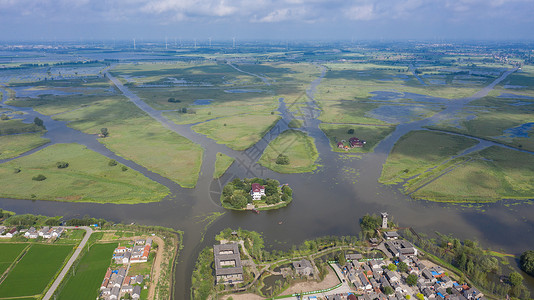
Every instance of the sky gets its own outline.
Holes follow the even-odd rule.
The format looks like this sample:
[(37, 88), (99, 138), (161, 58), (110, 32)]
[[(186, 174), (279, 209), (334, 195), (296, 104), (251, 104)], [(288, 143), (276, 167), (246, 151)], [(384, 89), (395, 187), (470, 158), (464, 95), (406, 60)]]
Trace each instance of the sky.
[(0, 0), (0, 40), (47, 40), (110, 39), (125, 40), (134, 38), (152, 40), (170, 39), (225, 40), (234, 38), (244, 40), (362, 40), (375, 39), (402, 40), (406, 39), (445, 40), (534, 40), (534, 0)]

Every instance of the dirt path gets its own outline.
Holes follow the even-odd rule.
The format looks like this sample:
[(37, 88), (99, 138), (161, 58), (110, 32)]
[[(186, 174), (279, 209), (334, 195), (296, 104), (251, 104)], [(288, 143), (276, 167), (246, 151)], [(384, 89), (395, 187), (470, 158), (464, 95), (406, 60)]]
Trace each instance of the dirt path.
[(160, 276), (161, 272), (161, 265), (163, 258), (164, 246), (164, 242), (160, 237), (156, 236), (151, 236), (152, 240), (156, 242), (158, 245), (158, 247), (155, 260), (154, 261), (152, 268), (151, 276), (151, 283), (148, 291), (148, 295), (147, 299), (156, 299), (155, 295), (156, 291), (156, 287), (159, 281)]

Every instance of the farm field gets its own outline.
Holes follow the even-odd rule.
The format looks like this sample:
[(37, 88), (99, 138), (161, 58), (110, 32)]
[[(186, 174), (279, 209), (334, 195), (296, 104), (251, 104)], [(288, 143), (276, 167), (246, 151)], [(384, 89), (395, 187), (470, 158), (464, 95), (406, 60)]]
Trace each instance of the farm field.
[(383, 167), (379, 181), (388, 184), (395, 184), (422, 173), (444, 162), (448, 159), (477, 144), (476, 140), (465, 137), (438, 132), (426, 131), (412, 131), (399, 139), (392, 150)]
[(20, 134), (12, 135), (0, 136), (0, 159), (6, 159), (15, 157), (21, 154), (38, 147), (43, 145), (49, 142), (49, 139), (43, 138), (41, 137), (41, 133), (27, 133), (25, 134)]
[[(344, 153), (363, 153), (372, 152), (375, 146), (395, 129), (395, 126), (375, 126), (369, 125), (369, 126), (345, 124), (335, 124), (321, 123), (320, 128), (326, 135), (329, 139), (333, 151)], [(367, 142), (362, 148), (353, 148), (347, 151), (338, 148), (337, 144), (339, 141), (346, 140), (344, 144), (348, 145), (347, 142), (352, 137), (356, 137)], [(353, 134), (348, 133), (350, 129), (354, 130)]]
[[(494, 146), (475, 153), (465, 158), (459, 159), (450, 163), (446, 171), (440, 170), (429, 175), (425, 181), (413, 184), (408, 190), (414, 198), (450, 202), (492, 202), (504, 199), (531, 199), (534, 192), (534, 158), (530, 154), (500, 147)], [(421, 187), (421, 183), (428, 183), (428, 184)]]
[(199, 124), (192, 127), (195, 131), (217, 141), (219, 143), (224, 144), (235, 150), (245, 150), (259, 141), (276, 123), (281, 117), (274, 115), (254, 115), (249, 115), (235, 116), (222, 118)]
[[(316, 148), (314, 139), (310, 137), (305, 133), (297, 130), (286, 130), (280, 134), (277, 138), (270, 142), (258, 162), (260, 164), (276, 172), (283, 173), (301, 173), (310, 172), (316, 169), (317, 167), (316, 161), (319, 156)], [(286, 155), (289, 159), (289, 164), (285, 165), (275, 163), (280, 154)]]
[(25, 297), (43, 294), (45, 289), (59, 271), (70, 254), (73, 250), (73, 245), (54, 245), (34, 244), (12, 270), (4, 281), (0, 285), (0, 299), (14, 297)]
[[(152, 181), (136, 171), (128, 168), (124, 170), (121, 165), (109, 166), (109, 159), (78, 144), (55, 144), (30, 155), (0, 165), (0, 180), (3, 184), (0, 193), (1, 197), (9, 197), (23, 199), (37, 199), (62, 201), (111, 203), (137, 203), (159, 201), (169, 192), (168, 188)], [(56, 162), (67, 162), (69, 167), (61, 169), (56, 166)], [(40, 174), (44, 175), (46, 179), (42, 181), (36, 181), (31, 179)], [(21, 185), (27, 188), (20, 189)]]
[(107, 269), (109, 266), (114, 249), (117, 247), (118, 243), (109, 243), (105, 244), (96, 244), (92, 245), (87, 253), (82, 257), (80, 261), (75, 267), (75, 276), (69, 276), (60, 293), (58, 294), (57, 299), (63, 299), (67, 300), (72, 299), (82, 299), (92, 300), (99, 296), (99, 289)]
[(215, 168), (213, 176), (216, 179), (221, 177), (232, 164), (235, 160), (235, 159), (226, 155), (222, 153), (217, 153), (216, 161), (215, 164)]
[(14, 261), (20, 254), (24, 248), (28, 247), (28, 244), (20, 243), (0, 243), (0, 276), (5, 272)]

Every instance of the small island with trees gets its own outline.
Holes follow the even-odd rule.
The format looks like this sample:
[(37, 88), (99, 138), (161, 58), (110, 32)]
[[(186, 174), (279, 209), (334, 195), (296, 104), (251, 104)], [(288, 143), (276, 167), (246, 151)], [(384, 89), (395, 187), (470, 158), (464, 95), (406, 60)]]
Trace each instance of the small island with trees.
[(235, 178), (224, 187), (221, 196), (221, 202), (224, 208), (238, 210), (266, 210), (277, 209), (288, 205), (292, 200), (293, 191), (287, 184), (281, 185), (280, 182), (274, 179), (248, 178), (243, 179)]

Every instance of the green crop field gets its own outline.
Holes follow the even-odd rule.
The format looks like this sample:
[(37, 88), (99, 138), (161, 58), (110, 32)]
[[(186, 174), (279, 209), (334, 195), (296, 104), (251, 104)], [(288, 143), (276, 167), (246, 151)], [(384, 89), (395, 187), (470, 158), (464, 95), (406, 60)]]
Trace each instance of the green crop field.
[(12, 158), (35, 148), (43, 145), (49, 142), (49, 139), (41, 138), (41, 133), (28, 133), (24, 134), (18, 134), (14, 135), (0, 136), (0, 159)]
[[(270, 142), (258, 162), (263, 166), (280, 173), (299, 173), (310, 172), (316, 169), (317, 165), (315, 163), (318, 158), (318, 153), (315, 144), (314, 139), (310, 137), (305, 133), (297, 130), (286, 130), (280, 134), (277, 138)], [(287, 155), (289, 159), (289, 164), (287, 165), (276, 164), (276, 160), (279, 154)]]
[[(121, 165), (109, 166), (109, 159), (78, 144), (55, 144), (30, 155), (0, 165), (0, 180), (2, 184), (0, 196), (21, 199), (36, 199), (64, 201), (115, 203), (135, 203), (159, 201), (170, 191), (164, 186), (152, 181), (136, 171), (129, 169), (123, 171)], [(69, 162), (69, 167), (60, 170), (55, 164), (60, 161)], [(39, 181), (32, 180), (33, 177), (40, 174), (44, 175), (47, 180)]]
[(89, 251), (83, 256), (74, 270), (69, 272), (69, 274), (75, 274), (66, 279), (65, 284), (58, 295), (57, 299), (77, 299), (81, 300), (83, 299), (92, 300), (98, 297), (99, 293), (99, 289), (107, 269), (109, 267), (113, 252), (113, 250), (117, 247), (118, 243), (111, 243), (107, 244), (96, 244), (92, 245)]
[(215, 168), (213, 176), (216, 179), (221, 177), (231, 165), (235, 160), (233, 157), (230, 157), (222, 153), (217, 153), (216, 161), (215, 164)]
[(4, 281), (0, 285), (0, 295), (5, 298), (12, 297), (25, 297), (36, 295), (43, 294), (45, 289), (59, 271), (73, 250), (73, 246), (63, 245), (54, 245), (34, 244), (19, 262), (15, 266)]
[(407, 192), (416, 191), (411, 195), (417, 199), (424, 199), (438, 201), (469, 202), (492, 202), (504, 199), (534, 199), (534, 158), (531, 154), (499, 147), (493, 146), (464, 158), (458, 159), (449, 165), (450, 169), (439, 170), (428, 176), (428, 180), (421, 183), (429, 183), (421, 187), (421, 184), (415, 183)]
[(222, 118), (199, 124), (192, 127), (192, 129), (199, 133), (203, 134), (217, 141), (218, 143), (225, 144), (229, 147), (235, 150), (244, 150), (250, 147), (259, 141), (276, 123), (281, 117), (274, 115), (250, 115), (244, 115)]
[[(345, 124), (333, 124), (321, 123), (320, 128), (326, 135), (329, 139), (333, 151), (344, 153), (362, 153), (371, 152), (378, 143), (379, 142), (390, 134), (395, 128), (395, 126), (369, 126)], [(338, 148), (337, 143), (345, 139), (345, 145), (348, 145), (348, 140), (352, 137), (356, 137), (367, 142), (362, 148), (353, 148), (348, 151)], [(355, 130), (353, 134), (347, 133), (351, 129)]]
[(0, 276), (5, 272), (22, 251), (29, 244), (21, 243), (0, 243)]
[(413, 131), (400, 138), (395, 145), (387, 159), (383, 167), (381, 176), (379, 182), (391, 184), (397, 183), (421, 173), (444, 162), (451, 157), (460, 153), (464, 150), (477, 144), (477, 141), (469, 138), (439, 132), (423, 131)]

